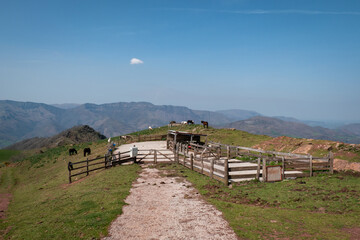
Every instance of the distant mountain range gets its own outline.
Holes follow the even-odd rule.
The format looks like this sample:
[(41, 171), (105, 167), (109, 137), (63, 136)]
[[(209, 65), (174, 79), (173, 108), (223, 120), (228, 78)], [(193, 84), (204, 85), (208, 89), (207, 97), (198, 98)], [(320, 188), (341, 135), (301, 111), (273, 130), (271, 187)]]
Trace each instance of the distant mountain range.
[(55, 135), (66, 129), (79, 125), (88, 125), (104, 135), (109, 137), (121, 135), (144, 129), (166, 125), (171, 121), (181, 121), (192, 120), (199, 124), (201, 120), (209, 121), (210, 126), (219, 126), (232, 127), (258, 134), (267, 134), (273, 136), (285, 135), (288, 136), (317, 138), (341, 141), (353, 143), (357, 143), (360, 135), (359, 124), (351, 124), (334, 130), (318, 127), (311, 127), (296, 119), (288, 118), (286, 122), (280, 119), (285, 117), (267, 118), (256, 112), (252, 111), (232, 109), (234, 110), (210, 111), (193, 110), (186, 107), (166, 105), (156, 105), (146, 102), (124, 102), (96, 105), (98, 104), (62, 104), (54, 106), (41, 103), (9, 101), (10, 100), (0, 100), (0, 148), (4, 147), (25, 139), (36, 137), (47, 137)]
[(86, 125), (82, 126), (76, 126), (70, 129), (64, 131), (54, 136), (47, 138), (42, 137), (42, 138), (38, 137), (27, 139), (16, 143), (6, 147), (6, 149), (19, 150), (24, 150), (44, 148), (50, 148), (54, 147), (67, 145), (72, 144), (77, 144), (87, 142), (91, 142), (107, 138), (105, 136), (97, 132), (93, 129)]
[(209, 121), (210, 125), (215, 125), (226, 124), (232, 122), (225, 115), (216, 112), (195, 110), (184, 107), (165, 105), (160, 106), (145, 102), (125, 102), (105, 104), (98, 105), (94, 104), (88, 104), (65, 106), (61, 104), (61, 108), (41, 103), (25, 102), (20, 102), (5, 100), (0, 101), (0, 148), (4, 147), (16, 142), (33, 137), (47, 137), (52, 136), (64, 130), (77, 125), (88, 125), (106, 136), (117, 136), (148, 128), (149, 126), (156, 127), (165, 125), (174, 120), (178, 122), (191, 119), (198, 123), (202, 120)]
[(237, 121), (251, 118), (257, 116), (262, 116), (261, 114), (254, 111), (243, 110), (237, 109), (233, 109), (229, 110), (220, 110), (215, 112), (222, 114), (227, 117), (230, 121)]
[(276, 137), (281, 136), (285, 136), (301, 138), (321, 139), (345, 142), (350, 143), (360, 143), (360, 124), (353, 124), (347, 125), (337, 129), (331, 129), (320, 127), (312, 127), (298, 121), (286, 121), (276, 118), (267, 117), (261, 116), (257, 116), (249, 119), (238, 121), (225, 125), (224, 127), (233, 128), (255, 134), (262, 134), (271, 136)]

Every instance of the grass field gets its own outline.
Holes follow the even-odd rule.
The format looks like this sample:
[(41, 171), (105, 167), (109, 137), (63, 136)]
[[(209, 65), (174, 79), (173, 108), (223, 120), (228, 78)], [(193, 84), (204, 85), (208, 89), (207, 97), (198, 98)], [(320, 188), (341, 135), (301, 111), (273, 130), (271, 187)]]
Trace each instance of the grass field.
[(19, 152), (21, 151), (13, 150), (0, 149), (0, 163), (2, 163), (9, 162), (11, 159), (13, 157), (21, 153)]
[[(96, 239), (106, 235), (108, 226), (122, 211), (124, 200), (129, 193), (132, 182), (136, 179), (139, 166), (135, 165), (116, 167), (106, 170), (101, 170), (72, 184), (68, 184), (68, 178), (67, 161), (79, 161), (85, 159), (81, 155), (69, 156), (65, 146), (48, 150), (41, 154), (36, 154), (13, 166), (1, 168), (0, 192), (10, 192), (13, 196), (7, 212), (7, 218), (1, 222), (2, 238), (8, 239)], [(106, 153), (106, 143), (100, 142), (91, 144), (92, 153), (91, 158)], [(88, 144), (74, 146), (79, 150)]]
[(360, 234), (360, 176), (355, 176), (344, 174), (325, 175), (273, 183), (264, 183), (253, 181), (232, 185), (230, 188), (219, 182), (176, 164), (164, 164), (157, 167), (161, 169), (176, 170), (177, 175), (185, 177), (193, 184), (207, 201), (214, 205), (223, 212), (225, 218), (240, 238), (251, 239), (351, 239), (351, 232), (356, 231)]

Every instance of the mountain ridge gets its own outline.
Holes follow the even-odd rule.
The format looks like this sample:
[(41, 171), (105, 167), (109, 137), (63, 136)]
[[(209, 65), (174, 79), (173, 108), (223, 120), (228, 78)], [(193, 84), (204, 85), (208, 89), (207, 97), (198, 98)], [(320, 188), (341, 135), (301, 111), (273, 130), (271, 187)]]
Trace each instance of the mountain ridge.
[(18, 150), (26, 150), (44, 148), (50, 148), (72, 144), (77, 144), (86, 142), (90, 142), (98, 140), (105, 139), (106, 137), (87, 125), (83, 125), (81, 126), (76, 126), (66, 130), (54, 136), (46, 138), (44, 137), (40, 138), (40, 137), (29, 138), (6, 147), (5, 149)]
[[(203, 120), (209, 122), (210, 126), (218, 127), (222, 127), (238, 128), (236, 122), (242, 121), (256, 117), (266, 117), (254, 111), (236, 109), (215, 111), (195, 110), (183, 106), (163, 105), (157, 105), (147, 102), (123, 102), (100, 104), (88, 103), (65, 109), (42, 103), (26, 102), (20, 102), (8, 100), (0, 100), (0, 148), (4, 147), (25, 139), (36, 137), (48, 137), (57, 134), (66, 129), (79, 125), (88, 125), (104, 135), (111, 137), (126, 134), (148, 128), (150, 126), (153, 128), (163, 126), (167, 124), (171, 121), (183, 121), (192, 120), (198, 123)], [(285, 135), (285, 136), (318, 138), (353, 143), (357, 143), (360, 136), (360, 129), (357, 124), (350, 124), (334, 130), (320, 127), (310, 127), (302, 121), (294, 118), (284, 117), (268, 117), (267, 127), (259, 125), (251, 128), (240, 128), (242, 130), (257, 134), (267, 134), (271, 136), (276, 136)], [(289, 120), (294, 123), (301, 124), (294, 127), (284, 128), (292, 123), (285, 121), (281, 124), (271, 121), (275, 124), (270, 132), (269, 120), (275, 118)]]
[(263, 134), (268, 135), (274, 137), (285, 136), (299, 138), (317, 139), (337, 141), (352, 143), (360, 143), (360, 136), (352, 132), (347, 132), (340, 129), (330, 129), (317, 126), (316, 127), (312, 127), (300, 122), (294, 121), (286, 121), (276, 118), (267, 117), (263, 116), (257, 116), (252, 118), (238, 121), (226, 125), (224, 127), (233, 128), (255, 134)]
[(223, 115), (215, 112), (199, 110), (193, 110), (183, 106), (161, 105), (156, 105), (146, 102), (124, 102), (101, 104), (86, 103), (73, 108), (63, 109), (42, 103), (26, 102), (20, 102), (8, 100), (0, 100), (0, 148), (25, 139), (35, 137), (48, 137), (56, 134), (64, 130), (77, 125), (88, 125), (106, 136), (117, 136), (148, 128), (149, 126), (156, 127), (165, 125), (174, 120), (178, 122), (182, 121), (193, 120), (198, 123), (203, 120), (209, 121), (211, 125), (219, 125), (225, 123), (230, 123), (231, 121)]

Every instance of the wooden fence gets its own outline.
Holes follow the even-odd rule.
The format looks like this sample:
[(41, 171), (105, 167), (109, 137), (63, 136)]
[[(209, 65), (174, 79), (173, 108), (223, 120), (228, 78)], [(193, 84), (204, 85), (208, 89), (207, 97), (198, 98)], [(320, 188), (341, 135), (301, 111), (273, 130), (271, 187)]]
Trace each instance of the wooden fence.
[(76, 162), (69, 162), (68, 164), (69, 176), (69, 183), (73, 182), (72, 181), (72, 177), (78, 176), (80, 175), (84, 175), (88, 176), (90, 172), (96, 171), (97, 170), (109, 168), (123, 163), (130, 162), (135, 162), (137, 158), (130, 157), (129, 152), (130, 154), (130, 151), (129, 151), (124, 152), (110, 155), (106, 154), (103, 156), (92, 159), (87, 159), (82, 161)]
[(174, 162), (174, 153), (166, 149), (161, 150), (157, 149), (139, 149), (138, 154), (136, 158), (137, 159), (136, 162), (141, 163), (141, 162), (146, 163), (153, 163), (155, 164), (165, 162)]
[(305, 155), (262, 150), (245, 147), (233, 146), (210, 142), (209, 144), (203, 145), (178, 143), (174, 145), (172, 141), (168, 141), (167, 147), (174, 152), (174, 161), (210, 177), (225, 183), (255, 179), (267, 181), (267, 169), (271, 166), (281, 166), (281, 179), (312, 176), (320, 172), (328, 172), (333, 173), (333, 155), (330, 151), (328, 156), (323, 158), (316, 158), (310, 155)]

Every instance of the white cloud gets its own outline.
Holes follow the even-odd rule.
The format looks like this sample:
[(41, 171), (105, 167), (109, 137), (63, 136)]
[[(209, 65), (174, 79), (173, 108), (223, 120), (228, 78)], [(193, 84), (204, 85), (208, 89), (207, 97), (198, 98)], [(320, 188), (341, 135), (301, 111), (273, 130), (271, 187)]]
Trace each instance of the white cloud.
[(143, 64), (143, 61), (142, 60), (135, 58), (133, 58), (130, 60), (130, 64)]

